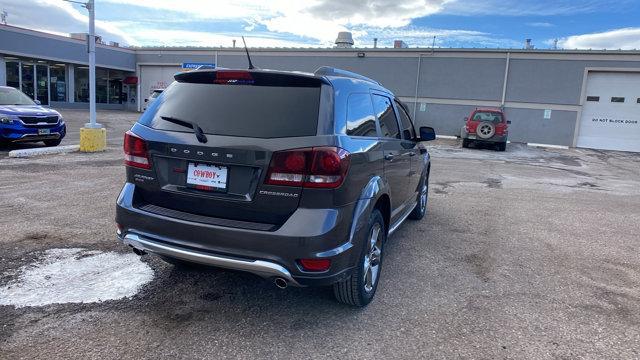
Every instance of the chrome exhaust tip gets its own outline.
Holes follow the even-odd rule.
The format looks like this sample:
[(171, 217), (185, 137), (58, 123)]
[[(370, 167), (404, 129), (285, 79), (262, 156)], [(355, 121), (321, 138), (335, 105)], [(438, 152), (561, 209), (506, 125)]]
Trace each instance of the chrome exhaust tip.
[(279, 288), (279, 289), (283, 289), (287, 288), (288, 284), (286, 280), (283, 278), (277, 277), (279, 278), (275, 278), (274, 282), (275, 286)]

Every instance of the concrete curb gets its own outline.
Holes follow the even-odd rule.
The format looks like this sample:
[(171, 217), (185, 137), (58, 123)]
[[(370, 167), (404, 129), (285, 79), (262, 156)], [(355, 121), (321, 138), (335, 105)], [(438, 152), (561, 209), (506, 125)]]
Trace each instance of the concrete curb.
[(16, 158), (22, 158), (35, 156), (56, 154), (60, 154), (74, 152), (79, 151), (79, 145), (69, 145), (65, 146), (47, 147), (27, 149), (13, 150), (9, 152), (9, 157)]

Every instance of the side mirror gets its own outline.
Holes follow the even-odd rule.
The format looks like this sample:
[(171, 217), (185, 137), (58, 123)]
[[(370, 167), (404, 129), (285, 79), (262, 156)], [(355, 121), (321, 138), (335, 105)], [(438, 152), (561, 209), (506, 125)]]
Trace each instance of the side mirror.
[(467, 117), (465, 117), (464, 120), (466, 122), (470, 119)]
[(436, 135), (435, 130), (431, 127), (420, 127), (420, 141), (431, 141), (436, 139)]
[(511, 124), (512, 122), (509, 120), (507, 120), (507, 124)]
[(35, 104), (37, 105), (41, 105), (41, 101), (39, 100), (34, 100)]
[(148, 101), (148, 99), (144, 99), (144, 102), (147, 103)]

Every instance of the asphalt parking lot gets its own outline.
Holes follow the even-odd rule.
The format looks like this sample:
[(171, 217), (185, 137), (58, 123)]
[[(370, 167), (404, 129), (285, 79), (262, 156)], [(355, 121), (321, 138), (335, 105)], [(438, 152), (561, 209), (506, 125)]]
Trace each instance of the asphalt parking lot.
[[(282, 290), (251, 275), (204, 269), (182, 270), (147, 256), (142, 260), (152, 271), (150, 277), (135, 293), (124, 299), (90, 303), (70, 303), (29, 306), (0, 305), (0, 358), (14, 359), (233, 358), (441, 358), (630, 359), (640, 357), (640, 154), (575, 149), (556, 150), (532, 148), (511, 143), (505, 153), (476, 149), (462, 149), (456, 140), (440, 140), (430, 145), (433, 160), (428, 215), (420, 222), (407, 221), (390, 239), (376, 299), (365, 309), (353, 309), (335, 302), (330, 291), (319, 288)], [(107, 125), (110, 147), (101, 154), (69, 154), (23, 159), (7, 158), (5, 148), (0, 150), (0, 292), (25, 286), (25, 272), (42, 265), (43, 256), (52, 249), (84, 249), (78, 260), (100, 254), (130, 255), (126, 248), (114, 240), (114, 203), (124, 179), (121, 151), (122, 133), (137, 117), (137, 113), (99, 112), (98, 121)], [(77, 143), (77, 127), (87, 120), (85, 111), (63, 111), (70, 128), (65, 144)], [(121, 274), (109, 287), (118, 288), (134, 275)], [(85, 291), (80, 282), (74, 293)]]

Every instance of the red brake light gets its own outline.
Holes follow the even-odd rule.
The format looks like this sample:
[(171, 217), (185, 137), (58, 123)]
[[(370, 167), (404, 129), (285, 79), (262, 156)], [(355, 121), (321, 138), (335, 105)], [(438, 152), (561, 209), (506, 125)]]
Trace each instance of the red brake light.
[(266, 183), (274, 185), (302, 186), (306, 175), (309, 161), (308, 149), (275, 152), (272, 157), (267, 176)]
[(125, 165), (145, 169), (151, 169), (151, 164), (149, 156), (146, 142), (141, 138), (136, 135), (130, 131), (125, 132), (124, 141)]
[(325, 271), (329, 269), (331, 264), (331, 259), (299, 259), (299, 263), (305, 271), (320, 272)]
[(226, 70), (220, 70), (216, 72), (216, 79), (214, 80), (214, 84), (233, 84), (238, 85), (249, 84), (253, 84), (254, 80), (250, 72), (246, 71)]
[(349, 154), (346, 150), (334, 147), (317, 147), (274, 152), (272, 157), (265, 183), (272, 185), (301, 186), (312, 188), (338, 188), (342, 183), (350, 165)]
[(313, 148), (313, 161), (307, 182), (305, 183), (305, 187), (322, 188), (336, 188), (342, 184), (350, 163), (347, 150), (337, 148), (328, 148)]

